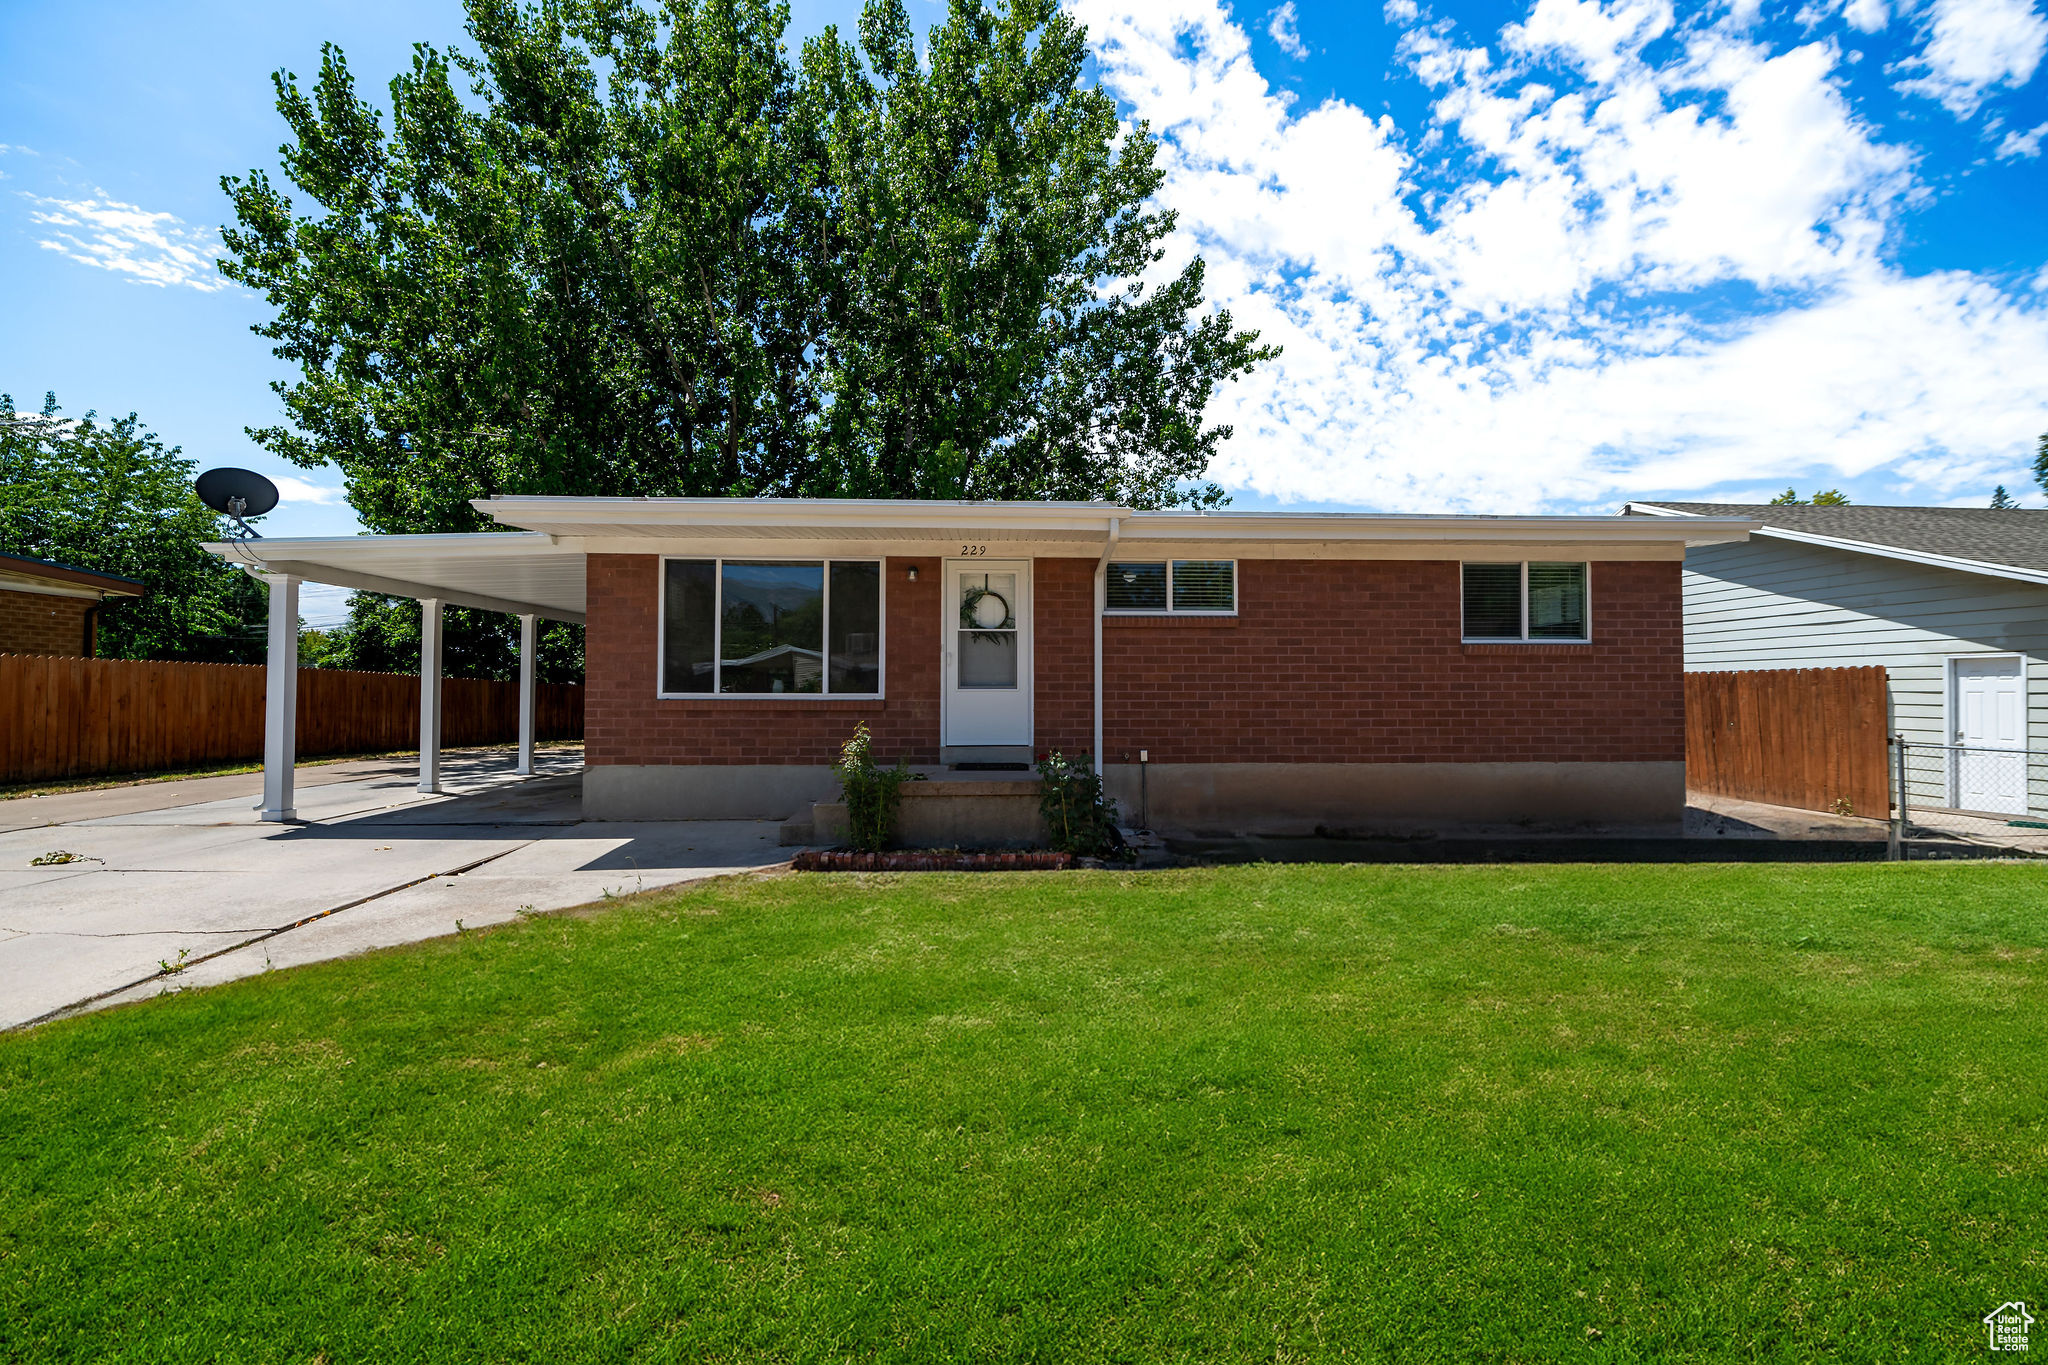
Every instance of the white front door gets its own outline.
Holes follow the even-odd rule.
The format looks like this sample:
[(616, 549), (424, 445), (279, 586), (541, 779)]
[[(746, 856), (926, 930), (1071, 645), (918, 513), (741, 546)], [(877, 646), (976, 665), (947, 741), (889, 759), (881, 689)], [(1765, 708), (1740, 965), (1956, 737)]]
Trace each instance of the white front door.
[(1952, 661), (1952, 712), (1955, 726), (1952, 805), (1960, 809), (2012, 814), (2027, 813), (2026, 758), (2026, 748), (2026, 696), (2024, 662), (2019, 656), (1992, 656), (1983, 658), (1960, 658)]
[(1031, 745), (1031, 662), (1030, 561), (951, 560), (947, 561), (943, 631), (944, 743), (949, 746), (1027, 746)]

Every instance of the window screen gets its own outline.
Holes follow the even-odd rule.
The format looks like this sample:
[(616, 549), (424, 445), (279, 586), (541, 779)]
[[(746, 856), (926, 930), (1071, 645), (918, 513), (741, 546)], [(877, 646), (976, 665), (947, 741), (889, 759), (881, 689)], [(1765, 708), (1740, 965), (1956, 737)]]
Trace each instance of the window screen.
[(1485, 564), (1468, 563), (1463, 566), (1463, 636), (1469, 640), (1500, 639), (1518, 640), (1522, 638), (1521, 563)]
[(1175, 561), (1172, 566), (1172, 610), (1182, 612), (1229, 612), (1235, 609), (1234, 580), (1234, 561)]
[(830, 567), (830, 691), (837, 693), (874, 693), (880, 690), (880, 626), (881, 564), (873, 561), (833, 562)]
[(716, 566), (714, 561), (667, 560), (665, 564), (662, 691), (669, 693), (710, 693), (715, 690)]
[(1528, 564), (1528, 632), (1531, 639), (1563, 639), (1578, 640), (1587, 638), (1586, 599), (1586, 565), (1582, 563), (1532, 563)]
[(1164, 562), (1148, 563), (1110, 563), (1107, 572), (1106, 602), (1108, 610), (1166, 610), (1168, 605), (1167, 582), (1167, 566)]

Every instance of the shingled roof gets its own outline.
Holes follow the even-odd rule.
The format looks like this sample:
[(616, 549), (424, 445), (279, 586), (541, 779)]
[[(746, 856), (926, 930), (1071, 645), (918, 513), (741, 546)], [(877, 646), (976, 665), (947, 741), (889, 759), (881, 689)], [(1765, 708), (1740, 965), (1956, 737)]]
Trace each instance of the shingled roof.
[(1763, 523), (1766, 536), (1772, 531), (1885, 547), (1911, 553), (2048, 573), (2048, 510), (1846, 505), (1838, 506), (1764, 505), (1637, 501), (1629, 504), (1630, 515), (1657, 515), (1635, 509), (1658, 509), (1684, 515), (1749, 518)]

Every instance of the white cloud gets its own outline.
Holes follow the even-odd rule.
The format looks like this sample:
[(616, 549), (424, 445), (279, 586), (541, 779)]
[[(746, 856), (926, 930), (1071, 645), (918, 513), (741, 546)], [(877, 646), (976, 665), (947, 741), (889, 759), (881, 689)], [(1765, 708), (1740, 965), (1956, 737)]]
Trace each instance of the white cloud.
[(298, 503), (309, 503), (319, 505), (343, 505), (347, 499), (345, 489), (338, 486), (319, 485), (290, 475), (278, 475), (271, 480), (279, 490), (281, 504)]
[(150, 211), (106, 197), (103, 190), (100, 197), (80, 200), (48, 198), (22, 192), (34, 205), (30, 219), (49, 232), (37, 244), (78, 262), (128, 276), (135, 281), (160, 287), (183, 286), (209, 293), (227, 288), (227, 282), (218, 275), (213, 263), (224, 251), (215, 232), (188, 228), (175, 215)]
[(1899, 90), (1935, 98), (1959, 118), (1974, 115), (1989, 88), (2000, 85), (2021, 86), (2030, 79), (2048, 46), (2048, 25), (2030, 0), (1933, 0), (1925, 44), (1919, 56), (1904, 65), (1926, 74), (1900, 83)]
[(1489, 46), (1463, 45), (1441, 24), (1403, 35), (1403, 59), (1437, 94), (1432, 127), (1405, 130), (1335, 99), (1299, 112), (1256, 73), (1243, 32), (1215, 0), (1069, 0), (1089, 28), (1106, 85), (1163, 136), (1164, 201), (1180, 213), (1181, 233), (1163, 269), (1203, 253), (1212, 296), (1285, 354), (1219, 394), (1212, 416), (1237, 428), (1211, 473), (1228, 485), (1283, 500), (1351, 502), (1393, 510), (1505, 510), (1610, 505), (1628, 496), (1884, 474), (1931, 497), (1959, 495), (2048, 424), (2037, 375), (2048, 371), (2048, 309), (1962, 272), (1906, 277), (1884, 255), (1897, 212), (1921, 196), (1910, 151), (1881, 141), (1837, 88), (1838, 49), (1829, 41), (1772, 51), (1734, 22), (1679, 22), (1666, 0), (1542, 0)]
[(2048, 135), (2048, 123), (2043, 123), (2023, 132), (2015, 130), (2007, 132), (1994, 154), (2000, 159), (2031, 159), (2039, 156), (2044, 135)]
[(1308, 58), (1309, 52), (1300, 36), (1295, 0), (1286, 1), (1269, 13), (1268, 34), (1281, 51), (1296, 59)]
[(1843, 17), (1851, 27), (1865, 34), (1874, 33), (1886, 26), (1888, 15), (1885, 0), (1849, 0), (1843, 7)]

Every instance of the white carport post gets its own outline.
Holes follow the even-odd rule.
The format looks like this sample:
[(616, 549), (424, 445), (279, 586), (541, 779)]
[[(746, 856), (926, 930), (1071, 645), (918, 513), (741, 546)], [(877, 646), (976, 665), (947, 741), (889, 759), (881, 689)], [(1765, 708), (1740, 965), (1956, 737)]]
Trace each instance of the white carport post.
[(516, 771), (518, 775), (529, 775), (533, 772), (536, 692), (535, 681), (535, 661), (537, 618), (534, 614), (521, 614), (520, 619), (520, 653), (518, 713), (518, 761)]
[(442, 648), (443, 604), (438, 598), (421, 598), (420, 720), (421, 724), (419, 793), (439, 793), (439, 763), (442, 727)]
[(269, 587), (263, 795), (259, 818), (263, 822), (294, 822), (294, 769), (296, 754), (296, 710), (298, 683), (298, 601), (300, 579), (288, 574), (266, 573), (257, 575)]

